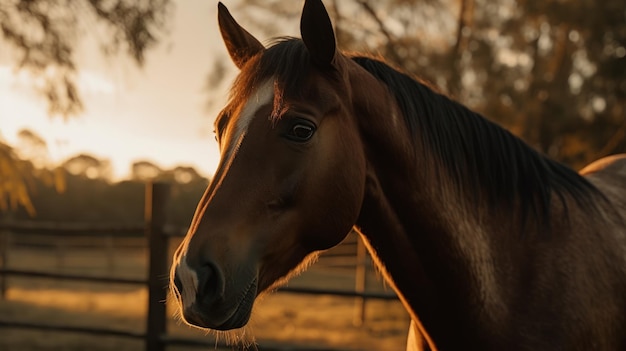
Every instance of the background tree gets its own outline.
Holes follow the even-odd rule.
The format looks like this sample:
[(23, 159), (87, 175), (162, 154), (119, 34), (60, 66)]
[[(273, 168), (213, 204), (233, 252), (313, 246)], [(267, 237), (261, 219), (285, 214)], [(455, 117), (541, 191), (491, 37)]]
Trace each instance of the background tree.
[(14, 151), (8, 144), (0, 143), (0, 213), (7, 213), (8, 210), (20, 206), (31, 216), (35, 214), (35, 210), (29, 195), (29, 186), (31, 186), (34, 179), (32, 175), (32, 164), (26, 161), (20, 159)]
[(58, 192), (63, 192), (65, 188), (65, 182), (61, 168), (54, 166), (50, 163), (47, 145), (44, 139), (31, 130), (23, 129), (18, 133), (18, 146), (14, 148), (0, 141), (0, 211), (4, 212), (12, 207), (23, 206), (29, 215), (33, 216), (36, 212), (28, 194), (34, 190), (35, 180), (39, 180), (44, 185), (51, 186)]
[(474, 28), (469, 39), (470, 56), (477, 58), (468, 63), (468, 72), (477, 72), (474, 85), (483, 88), (481, 101), (476, 105), (488, 115), (497, 118), (542, 152), (577, 167), (607, 154), (626, 151), (626, 80), (626, 47), (626, 22), (623, 15), (626, 10), (624, 1), (607, 0), (602, 6), (586, 1), (534, 1), (520, 0), (509, 4), (502, 2), (496, 7), (478, 0), (480, 11), (476, 11)]
[(48, 165), (49, 161), (49, 155), (46, 141), (40, 136), (34, 132), (28, 129), (23, 129), (18, 132), (18, 142), (16, 146), (16, 149), (21, 158), (30, 160), (32, 162), (38, 167), (44, 167)]
[[(17, 53), (15, 65), (18, 70), (25, 70), (42, 79), (44, 83), (39, 89), (43, 97), (47, 99), (50, 115), (60, 115), (66, 117), (79, 113), (83, 108), (81, 96), (76, 83), (78, 68), (75, 57), (75, 49), (79, 41), (86, 33), (86, 28), (100, 30), (107, 34), (98, 38), (104, 55), (110, 55), (123, 51), (139, 65), (144, 63), (147, 50), (155, 45), (166, 33), (166, 22), (172, 10), (171, 0), (147, 0), (141, 1), (125, 0), (0, 0), (0, 51), (9, 48)], [(24, 165), (20, 164), (13, 149), (0, 139), (0, 204), (17, 204), (32, 208), (28, 199), (29, 179), (37, 175), (23, 169)], [(10, 116), (15, 119), (21, 116)]]
[(110, 181), (112, 177), (112, 168), (109, 160), (104, 159), (100, 159), (92, 155), (84, 154), (80, 154), (69, 158), (62, 163), (62, 167), (71, 174), (76, 176), (83, 175), (90, 179), (94, 179), (98, 178), (103, 180)]
[(160, 176), (163, 172), (160, 167), (153, 163), (145, 160), (144, 160), (134, 162), (131, 166), (131, 179), (135, 181), (148, 181), (153, 180)]
[(79, 90), (76, 85), (77, 65), (75, 59), (75, 49), (79, 39), (84, 35), (88, 26), (91, 31), (101, 28), (107, 31), (108, 39), (100, 43), (104, 54), (109, 55), (123, 50), (139, 65), (144, 64), (146, 51), (157, 43), (165, 31), (165, 24), (172, 8), (170, 0), (148, 0), (142, 1), (120, 0), (0, 0), (0, 39), (18, 52), (16, 68), (28, 70), (38, 77), (46, 79), (41, 92), (48, 100), (50, 113), (67, 116), (75, 114), (83, 108)]
[[(36, 208), (37, 214), (35, 219), (26, 207), (4, 211), (4, 217), (19, 220), (29, 219), (39, 221), (86, 222), (139, 224), (143, 221), (145, 180), (133, 178), (112, 183), (106, 176), (106, 172), (90, 172), (89, 169), (98, 169), (107, 162), (89, 154), (81, 154), (69, 158), (62, 166), (67, 185), (65, 193), (59, 193), (38, 178), (30, 178), (33, 190), (31, 207)], [(208, 179), (201, 177), (193, 167), (178, 166), (169, 170), (161, 170), (158, 166), (146, 161), (138, 161), (137, 164), (148, 167), (151, 171), (158, 170), (157, 174), (151, 173), (151, 180), (164, 181), (172, 184), (172, 191), (167, 210), (168, 224), (184, 228), (189, 225), (196, 206), (208, 183)]]

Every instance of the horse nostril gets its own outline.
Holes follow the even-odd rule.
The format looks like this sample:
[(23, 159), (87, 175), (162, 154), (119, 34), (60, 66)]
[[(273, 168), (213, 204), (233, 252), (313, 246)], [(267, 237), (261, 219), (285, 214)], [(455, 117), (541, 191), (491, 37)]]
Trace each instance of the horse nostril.
[(219, 298), (223, 295), (224, 285), (222, 275), (215, 265), (211, 263), (207, 263), (200, 268), (198, 274), (198, 298), (206, 302), (211, 302)]

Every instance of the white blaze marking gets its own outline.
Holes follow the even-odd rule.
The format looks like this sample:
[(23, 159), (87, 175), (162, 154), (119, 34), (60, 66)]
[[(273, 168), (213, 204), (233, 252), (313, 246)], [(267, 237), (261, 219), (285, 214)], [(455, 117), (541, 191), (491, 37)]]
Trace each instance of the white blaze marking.
[[(228, 160), (236, 151), (244, 137), (252, 120), (260, 108), (272, 102), (274, 97), (274, 80), (270, 79), (261, 84), (256, 91), (252, 93), (250, 98), (245, 104), (236, 123), (235, 130), (225, 155)], [(181, 255), (176, 271), (177, 275), (181, 282), (182, 287), (181, 296), (184, 308), (190, 307), (195, 301), (198, 290), (198, 274), (186, 263), (186, 255)]]
[(250, 99), (245, 104), (241, 112), (237, 121), (235, 130), (228, 150), (225, 157), (228, 158), (236, 151), (240, 144), (242, 139), (245, 135), (251, 122), (258, 111), (261, 107), (272, 102), (274, 97), (274, 79), (268, 79), (254, 92), (251, 95)]
[(186, 261), (186, 256), (182, 256), (176, 269), (177, 275), (181, 282), (182, 288), (180, 292), (184, 308), (188, 308), (195, 302), (196, 294), (198, 290), (198, 278), (196, 272), (189, 267)]

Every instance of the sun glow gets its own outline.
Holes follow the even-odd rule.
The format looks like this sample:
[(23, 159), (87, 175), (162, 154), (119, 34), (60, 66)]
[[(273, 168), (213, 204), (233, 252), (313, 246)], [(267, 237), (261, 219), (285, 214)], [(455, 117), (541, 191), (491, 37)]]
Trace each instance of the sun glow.
[(145, 67), (138, 68), (126, 58), (104, 58), (95, 44), (86, 39), (77, 50), (78, 68), (76, 82), (83, 101), (84, 111), (79, 115), (68, 118), (48, 116), (48, 103), (38, 91), (45, 83), (45, 76), (55, 73), (49, 70), (40, 75), (14, 69), (14, 58), (5, 43), (0, 42), (0, 139), (12, 146), (16, 146), (19, 130), (28, 129), (46, 141), (49, 162), (55, 164), (82, 153), (110, 161), (115, 179), (125, 178), (130, 171), (130, 163), (140, 160), (150, 161), (165, 169), (181, 166), (192, 166), (204, 176), (210, 176), (216, 167), (219, 157), (219, 151), (211, 133), (213, 119), (217, 112), (205, 110), (209, 99), (215, 98), (218, 109), (220, 97), (225, 97), (226, 93), (215, 89), (209, 93), (205, 87), (206, 74), (212, 64), (211, 60), (221, 56), (212, 53), (224, 48), (211, 47), (216, 26), (213, 4), (202, 2), (186, 2), (178, 4), (172, 32), (161, 45), (148, 52)]

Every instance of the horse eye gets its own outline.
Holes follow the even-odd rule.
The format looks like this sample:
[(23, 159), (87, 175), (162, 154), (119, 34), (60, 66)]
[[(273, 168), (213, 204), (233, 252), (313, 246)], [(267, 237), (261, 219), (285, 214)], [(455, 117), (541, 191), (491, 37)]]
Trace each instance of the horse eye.
[(315, 131), (315, 127), (311, 124), (297, 123), (299, 124), (294, 124), (289, 132), (286, 136), (290, 139), (294, 141), (301, 142), (305, 142), (309, 140), (313, 135)]

